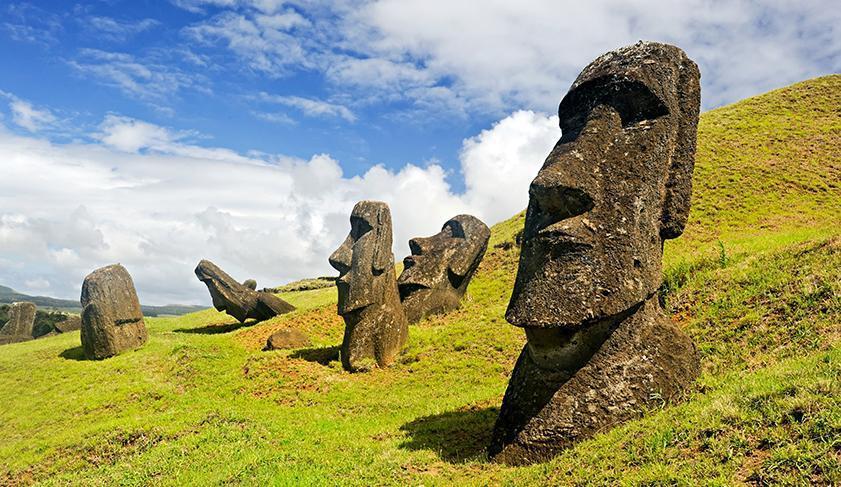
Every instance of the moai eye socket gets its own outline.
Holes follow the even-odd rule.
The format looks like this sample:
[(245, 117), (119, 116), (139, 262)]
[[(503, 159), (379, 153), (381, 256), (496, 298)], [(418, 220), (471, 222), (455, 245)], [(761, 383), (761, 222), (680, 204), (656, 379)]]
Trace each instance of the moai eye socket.
[(367, 233), (371, 231), (373, 228), (369, 222), (364, 219), (360, 217), (355, 216), (351, 216), (351, 235), (354, 240), (357, 240)]
[(562, 142), (569, 142), (575, 140), (584, 128), (591, 113), (595, 108), (601, 105), (607, 105), (616, 110), (620, 117), (624, 128), (646, 120), (653, 120), (668, 114), (669, 110), (665, 103), (644, 84), (640, 81), (623, 79), (617, 80), (611, 77), (603, 77), (591, 80), (581, 84), (567, 94), (559, 105), (559, 124), (562, 130)]
[(465, 231), (463, 227), (460, 222), (453, 220), (449, 220), (442, 229), (442, 233), (446, 236), (451, 238), (466, 239)]

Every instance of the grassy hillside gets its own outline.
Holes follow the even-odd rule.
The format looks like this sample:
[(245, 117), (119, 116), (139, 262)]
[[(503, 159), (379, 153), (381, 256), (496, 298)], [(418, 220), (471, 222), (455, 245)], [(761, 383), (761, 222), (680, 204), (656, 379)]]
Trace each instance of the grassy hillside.
[[(693, 210), (686, 235), (668, 246), (662, 296), (673, 319), (691, 335), (703, 354), (703, 373), (694, 392), (682, 405), (653, 408), (646, 416), (576, 446), (547, 464), (516, 468), (489, 464), (483, 455), (510, 372), (525, 338), (502, 318), (513, 283), (518, 253), (514, 235), (522, 228), (522, 214), (494, 226), (490, 249), (459, 310), (412, 326), (409, 347), (394, 368), (348, 375), (337, 361), (344, 323), (335, 313), (335, 289), (327, 288), (281, 294), (300, 309), (258, 325), (241, 326), (211, 309), (178, 318), (149, 318), (150, 341), (143, 349), (100, 362), (83, 361), (77, 332), (0, 349), (0, 484), (214, 484), (218, 483), (392, 485), (581, 484), (836, 484), (841, 482), (841, 351), (838, 346), (841, 320), (841, 176), (841, 75), (805, 82), (702, 115)], [(261, 352), (267, 335), (289, 325), (309, 332), (315, 345), (305, 350)]]

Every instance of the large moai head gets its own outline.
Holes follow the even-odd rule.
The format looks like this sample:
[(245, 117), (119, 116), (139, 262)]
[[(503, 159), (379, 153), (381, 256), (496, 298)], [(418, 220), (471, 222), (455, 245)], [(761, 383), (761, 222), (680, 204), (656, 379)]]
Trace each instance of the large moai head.
[(445, 223), (439, 233), (429, 237), (416, 237), (409, 241), (411, 255), (404, 259), (404, 269), (397, 281), (405, 313), (410, 323), (416, 322), (426, 315), (448, 311), (457, 308), (473, 275), (478, 267), (485, 253), (490, 235), (490, 230), (481, 220), (470, 215), (458, 215)]
[(338, 289), (338, 310), (340, 315), (351, 313), (374, 303), (382, 303), (387, 277), (387, 270), (393, 270), (394, 262), (392, 250), (392, 224), (390, 211), (386, 203), (374, 201), (360, 201), (354, 206), (350, 218), (351, 230), (342, 244), (329, 258), (329, 264), (341, 273), (336, 282)]
[(698, 67), (677, 47), (658, 43), (642, 42), (600, 56), (582, 71), (558, 107), (562, 135), (530, 187), (518, 274), (506, 317), (511, 324), (527, 328), (558, 328), (575, 329), (587, 323), (623, 312), (650, 296), (660, 285), (663, 241), (680, 235), (688, 218), (700, 95)]
[(123, 351), (138, 348), (147, 341), (147, 333), (140, 305), (132, 279), (127, 270), (119, 264), (114, 264), (96, 270), (87, 276), (83, 282), (81, 294), (82, 317), (81, 340), (85, 355), (90, 359), (102, 359), (116, 355)]
[(679, 47), (643, 42), (602, 55), (583, 70), (559, 105), (561, 137), (531, 185), (518, 272), (506, 319), (511, 323), (525, 328), (527, 341), (511, 375), (488, 451), (494, 461), (517, 464), (546, 460), (579, 441), (640, 414), (655, 397), (665, 400), (676, 398), (698, 375), (700, 368), (698, 352), (691, 340), (664, 315), (654, 294), (661, 282), (661, 262), (664, 240), (679, 236), (688, 217), (700, 96), (698, 68)]
[(392, 250), (392, 227), (390, 211), (385, 203), (373, 201), (361, 201), (354, 206), (350, 219), (351, 229), (346, 239), (330, 257), (329, 262), (341, 274), (336, 281), (338, 292), (338, 313), (343, 316), (345, 323), (345, 333), (341, 349), (341, 357), (344, 368), (351, 371), (367, 370), (374, 366), (385, 367), (392, 363), (405, 344), (408, 336), (408, 325), (398, 294)]

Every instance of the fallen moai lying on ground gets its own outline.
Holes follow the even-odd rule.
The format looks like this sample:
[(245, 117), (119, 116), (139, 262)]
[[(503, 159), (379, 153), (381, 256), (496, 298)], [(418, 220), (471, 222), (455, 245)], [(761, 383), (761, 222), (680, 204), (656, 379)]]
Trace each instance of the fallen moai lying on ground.
[(256, 281), (251, 288), (250, 281), (245, 282), (249, 285), (239, 283), (213, 263), (207, 260), (201, 260), (196, 268), (195, 273), (199, 280), (206, 284), (216, 310), (225, 312), (242, 323), (249, 319), (260, 321), (266, 320), (278, 315), (290, 312), (296, 309), (292, 305), (272, 294), (261, 291), (255, 291)]

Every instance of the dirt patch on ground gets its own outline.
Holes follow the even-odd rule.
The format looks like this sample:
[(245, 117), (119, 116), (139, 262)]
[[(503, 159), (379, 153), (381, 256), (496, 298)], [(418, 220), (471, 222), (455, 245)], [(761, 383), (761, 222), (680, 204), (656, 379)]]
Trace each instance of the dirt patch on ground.
[(297, 328), (307, 335), (313, 343), (330, 343), (339, 344), (342, 340), (344, 325), (342, 318), (336, 312), (335, 304), (312, 309), (293, 312), (258, 324), (243, 330), (235, 336), (236, 340), (249, 350), (261, 350), (265, 347), (267, 339), (273, 334), (283, 329), (290, 328)]

